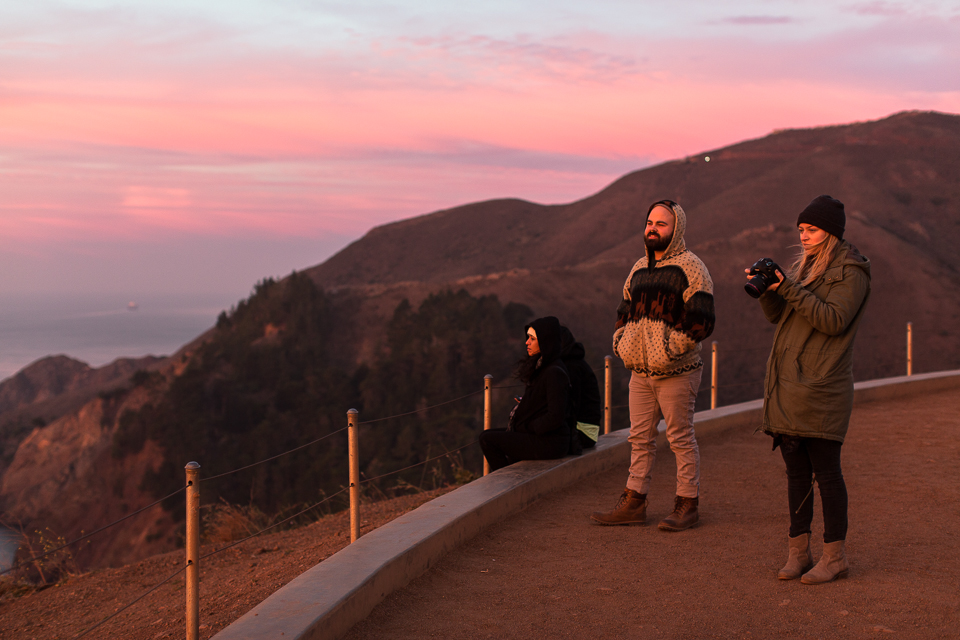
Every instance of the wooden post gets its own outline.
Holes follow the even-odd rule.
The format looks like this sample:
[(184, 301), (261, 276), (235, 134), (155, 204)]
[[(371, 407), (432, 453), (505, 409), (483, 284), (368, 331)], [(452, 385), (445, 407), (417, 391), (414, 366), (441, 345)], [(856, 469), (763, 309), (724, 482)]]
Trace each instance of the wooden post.
[(712, 359), (711, 382), (711, 409), (715, 409), (717, 406), (718, 382), (718, 371), (717, 367), (718, 361), (718, 345), (717, 341), (712, 341)]
[[(493, 377), (490, 373), (484, 376), (484, 430), (490, 430), (492, 422), (492, 381)], [(484, 456), (483, 469), (483, 476), (488, 475), (490, 471), (489, 463)]]
[(912, 322), (907, 322), (907, 343), (906, 372), (906, 376), (912, 376), (912, 359), (913, 361), (912, 352)]
[(604, 434), (610, 434), (612, 422), (612, 370), (611, 366), (612, 360), (612, 356), (607, 355), (604, 360), (604, 427)]
[(186, 480), (186, 528), (185, 551), (186, 568), (185, 575), (186, 607), (185, 617), (186, 621), (186, 640), (199, 640), (199, 564), (200, 532), (199, 513), (200, 507), (199, 484), (199, 473), (200, 465), (196, 462), (190, 462), (185, 466)]
[(359, 510), (360, 490), (359, 467), (358, 438), (358, 410), (351, 409), (347, 412), (348, 422), (349, 488), (350, 510), (350, 527), (351, 543), (355, 542), (360, 536), (360, 515)]

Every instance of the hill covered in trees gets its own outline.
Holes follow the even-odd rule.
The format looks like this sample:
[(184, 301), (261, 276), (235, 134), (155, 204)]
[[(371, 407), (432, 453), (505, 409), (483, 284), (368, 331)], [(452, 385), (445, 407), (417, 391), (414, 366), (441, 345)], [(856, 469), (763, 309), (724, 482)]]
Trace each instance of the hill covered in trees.
[[(341, 429), (351, 406), (361, 412), (361, 468), (369, 479), (467, 445), (482, 426), (480, 395), (419, 411), (480, 390), (484, 373), (507, 385), (512, 366), (522, 353), (522, 324), (534, 316), (556, 315), (587, 345), (588, 361), (597, 368), (606, 354), (625, 275), (642, 251), (642, 217), (649, 203), (666, 197), (679, 201), (688, 213), (687, 245), (707, 264), (715, 283), (721, 405), (759, 397), (773, 328), (742, 290), (743, 268), (764, 255), (788, 264), (796, 250), (796, 214), (814, 197), (825, 192), (847, 203), (847, 237), (872, 261), (873, 293), (856, 345), (855, 378), (866, 380), (905, 372), (904, 333), (908, 320), (914, 327), (914, 372), (960, 367), (960, 252), (960, 115), (909, 112), (873, 122), (800, 130), (789, 130), (630, 173), (583, 201), (549, 206), (509, 199), (470, 204), (379, 227), (324, 263), (279, 281), (265, 280), (203, 336), (160, 366), (153, 365), (84, 405), (17, 433), (20, 443), (0, 486), (4, 511), (26, 521), (49, 523), (62, 534), (91, 529), (182, 485), (184, 463), (197, 459), (206, 478), (273, 456)], [(339, 434), (271, 462), (203, 484), (204, 503), (222, 499), (275, 512), (295, 504), (311, 503), (347, 484), (345, 435)], [(117, 562), (177, 543), (172, 522), (182, 510), (171, 501), (164, 515), (132, 518), (125, 530), (91, 553), (92, 562)], [(438, 481), (480, 470), (479, 450), (468, 446), (457, 461), (412, 469), (377, 483), (379, 489)], [(513, 392), (504, 389), (495, 396), (497, 420), (505, 419)], [(627, 374), (617, 368), (614, 405), (623, 404)], [(706, 374), (697, 408), (709, 406)], [(614, 412), (614, 428), (626, 427), (626, 411)], [(94, 500), (103, 493), (114, 497), (102, 507)]]
[[(148, 440), (158, 444), (165, 454), (161, 465), (144, 473), (141, 487), (155, 497), (164, 497), (182, 481), (184, 462), (200, 460), (203, 477), (212, 477), (264, 460), (342, 430), (348, 408), (357, 408), (363, 422), (374, 422), (361, 430), (361, 471), (367, 479), (386, 474), (474, 442), (482, 424), (482, 397), (478, 395), (425, 411), (417, 410), (480, 391), (485, 373), (505, 380), (523, 349), (523, 325), (532, 315), (530, 308), (512, 303), (503, 306), (495, 296), (475, 298), (464, 292), (443, 291), (428, 297), (415, 309), (405, 299), (396, 307), (374, 360), (351, 368), (342, 367), (331, 355), (337, 344), (336, 315), (345, 313), (305, 275), (296, 273), (281, 281), (266, 280), (257, 285), (253, 294), (229, 313), (222, 314), (212, 335), (195, 353), (184, 370), (167, 381), (159, 374), (140, 376), (134, 382), (153, 391), (151, 402), (121, 413), (113, 440), (113, 455), (120, 459), (140, 452)], [(275, 460), (204, 485), (204, 500), (254, 505), (268, 514), (299, 504), (311, 504), (343, 487), (347, 478), (346, 436), (340, 434)], [(417, 468), (378, 483), (380, 492), (406, 485), (420, 486), (427, 472), (432, 483), (453, 481), (458, 466), (461, 474), (482, 468), (478, 449), (472, 446), (444, 464)], [(506, 417), (505, 401), (500, 397), (501, 413)]]

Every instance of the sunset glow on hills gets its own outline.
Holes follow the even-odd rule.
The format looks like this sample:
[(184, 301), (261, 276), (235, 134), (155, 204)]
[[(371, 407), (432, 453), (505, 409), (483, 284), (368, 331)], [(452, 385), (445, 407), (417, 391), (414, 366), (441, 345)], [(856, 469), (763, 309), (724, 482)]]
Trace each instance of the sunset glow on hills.
[[(223, 268), (198, 277), (213, 288), (251, 282), (257, 278), (315, 264), (374, 225), (476, 200), (510, 196), (555, 204), (585, 197), (628, 171), (766, 134), (775, 129), (825, 125), (877, 118), (908, 108), (960, 112), (960, 88), (956, 74), (960, 36), (960, 8), (949, 2), (921, 4), (878, 2), (836, 6), (830, 3), (744, 2), (722, 6), (693, 1), (661, 6), (619, 3), (466, 3), (455, 10), (439, 2), (338, 4), (289, 2), (115, 4), (84, 0), (64, 3), (41, 2), (6, 10), (0, 30), (0, 267), (22, 287), (88, 286), (80, 276), (60, 273), (62, 262), (92, 254), (101, 256), (77, 271), (111, 277), (121, 260), (101, 244), (145, 245), (144, 256), (193, 238)], [(159, 265), (149, 261), (117, 275), (117, 286), (135, 274), (159, 287), (177, 286), (155, 275)], [(238, 242), (269, 240), (263, 251), (236, 258)], [(202, 256), (186, 253), (180, 267), (200, 270)]]

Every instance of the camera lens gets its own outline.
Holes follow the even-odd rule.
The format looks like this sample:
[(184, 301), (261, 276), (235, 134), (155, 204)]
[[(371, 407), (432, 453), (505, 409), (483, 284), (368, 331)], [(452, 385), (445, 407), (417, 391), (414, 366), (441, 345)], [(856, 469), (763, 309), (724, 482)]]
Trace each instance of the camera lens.
[(748, 280), (744, 285), (744, 289), (747, 294), (754, 298), (758, 298), (766, 291), (768, 284), (762, 275), (756, 275)]

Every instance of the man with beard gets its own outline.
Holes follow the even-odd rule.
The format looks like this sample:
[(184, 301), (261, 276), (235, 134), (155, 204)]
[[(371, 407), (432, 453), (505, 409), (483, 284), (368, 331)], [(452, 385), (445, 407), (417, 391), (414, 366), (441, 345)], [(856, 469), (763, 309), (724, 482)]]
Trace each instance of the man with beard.
[(656, 451), (657, 426), (662, 416), (666, 423), (666, 435), (677, 461), (677, 486), (673, 512), (659, 523), (659, 529), (667, 531), (682, 531), (698, 524), (699, 454), (693, 425), (694, 407), (702, 372), (701, 343), (713, 332), (715, 320), (712, 280), (704, 264), (685, 247), (683, 237), (686, 225), (686, 214), (676, 202), (663, 200), (652, 204), (647, 213), (644, 236), (646, 255), (635, 264), (625, 282), (613, 342), (614, 352), (632, 372), (629, 389), (631, 461), (626, 487), (613, 511), (592, 513), (592, 520), (605, 525), (644, 524), (646, 517), (647, 497)]

